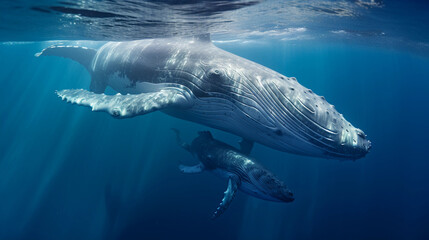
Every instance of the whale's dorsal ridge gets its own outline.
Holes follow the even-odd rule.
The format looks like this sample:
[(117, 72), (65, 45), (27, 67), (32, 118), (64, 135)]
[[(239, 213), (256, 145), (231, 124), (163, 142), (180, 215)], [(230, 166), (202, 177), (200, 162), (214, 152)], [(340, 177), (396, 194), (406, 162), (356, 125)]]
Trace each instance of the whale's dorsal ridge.
[(199, 41), (202, 42), (212, 43), (211, 38), (211, 37), (210, 33), (203, 33), (205, 34), (201, 34), (193, 36), (194, 39)]

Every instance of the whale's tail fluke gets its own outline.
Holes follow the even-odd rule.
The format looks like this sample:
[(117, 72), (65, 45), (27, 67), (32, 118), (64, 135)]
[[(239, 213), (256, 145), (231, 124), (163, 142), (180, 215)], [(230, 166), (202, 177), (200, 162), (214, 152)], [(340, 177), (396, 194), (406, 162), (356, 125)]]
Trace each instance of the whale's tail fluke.
[(66, 45), (54, 45), (44, 49), (40, 52), (35, 54), (36, 57), (42, 56), (57, 56), (71, 59), (75, 61), (80, 63), (82, 65), (90, 72), (91, 72), (91, 64), (94, 57), (97, 51), (97, 50), (85, 47)]
[(182, 140), (180, 135), (180, 131), (179, 130), (175, 128), (171, 128), (171, 130), (175, 132), (176, 136), (176, 140), (179, 145), (186, 150), (190, 152), (191, 152), (191, 146), (187, 143)]

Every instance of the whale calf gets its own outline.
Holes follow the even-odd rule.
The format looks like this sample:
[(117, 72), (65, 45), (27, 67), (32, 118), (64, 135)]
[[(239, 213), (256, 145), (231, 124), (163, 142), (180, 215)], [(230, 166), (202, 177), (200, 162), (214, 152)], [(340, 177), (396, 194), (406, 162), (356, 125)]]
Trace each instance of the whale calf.
[[(126, 118), (149, 113), (158, 110), (175, 117), (194, 122), (225, 131), (242, 137), (251, 142), (256, 142), (281, 151), (310, 156), (339, 159), (357, 159), (365, 156), (372, 146), (363, 131), (353, 126), (330, 104), (326, 100), (299, 84), (294, 77), (287, 77), (261, 65), (217, 48), (211, 41), (209, 34), (186, 38), (149, 39), (123, 42), (108, 42), (97, 50), (84, 47), (59, 45), (48, 47), (35, 56), (53, 55), (72, 59), (82, 64), (91, 74), (90, 91), (82, 89), (63, 90), (56, 93), (64, 100), (80, 105), (91, 107), (93, 111), (104, 111), (118, 118)], [(104, 95), (107, 86), (116, 91), (118, 95)]]
[(178, 130), (173, 129), (176, 133), (177, 140), (180, 146), (194, 155), (199, 160), (199, 164), (192, 166), (179, 165), (179, 169), (184, 173), (199, 173), (205, 171), (209, 171), (223, 178), (228, 178), (228, 185), (227, 189), (224, 193), (224, 197), (212, 217), (215, 218), (221, 215), (227, 209), (234, 197), (238, 189), (252, 196), (266, 200), (280, 202), (290, 202), (294, 201), (293, 193), (289, 190), (287, 186), (270, 172), (255, 162), (247, 155), (251, 151), (251, 146), (243, 143), (240, 150), (213, 138), (212, 134), (208, 131), (198, 132), (198, 136), (189, 144), (182, 141)]

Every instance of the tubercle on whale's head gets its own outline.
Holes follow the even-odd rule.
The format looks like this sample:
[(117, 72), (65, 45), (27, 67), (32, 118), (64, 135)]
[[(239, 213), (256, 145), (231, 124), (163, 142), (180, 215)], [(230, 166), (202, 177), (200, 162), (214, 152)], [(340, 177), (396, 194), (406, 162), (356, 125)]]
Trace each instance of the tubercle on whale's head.
[(277, 105), (273, 107), (272, 116), (276, 123), (277, 129), (271, 134), (276, 140), (280, 150), (306, 155), (318, 157), (345, 160), (355, 160), (363, 157), (368, 153), (371, 148), (371, 143), (366, 137), (365, 133), (351, 124), (336, 110), (334, 106), (328, 103), (324, 97), (316, 95), (315, 93), (299, 84), (295, 78), (288, 78), (279, 74), (278, 78), (265, 80), (263, 84), (266, 91)]

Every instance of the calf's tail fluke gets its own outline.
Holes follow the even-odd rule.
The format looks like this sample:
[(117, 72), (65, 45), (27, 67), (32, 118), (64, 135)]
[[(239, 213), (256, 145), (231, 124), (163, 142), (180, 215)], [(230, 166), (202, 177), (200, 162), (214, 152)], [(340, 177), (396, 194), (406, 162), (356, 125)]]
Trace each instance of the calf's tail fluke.
[(171, 128), (171, 130), (175, 132), (176, 136), (176, 140), (179, 145), (186, 150), (190, 152), (191, 152), (191, 149), (189, 144), (185, 142), (181, 139), (180, 132), (179, 130), (175, 128)]
[(75, 61), (80, 63), (82, 65), (90, 72), (91, 72), (91, 64), (94, 57), (97, 51), (97, 50), (85, 47), (76, 46), (68, 45), (54, 45), (44, 49), (40, 52), (35, 54), (36, 57), (43, 56), (57, 56), (71, 59)]

